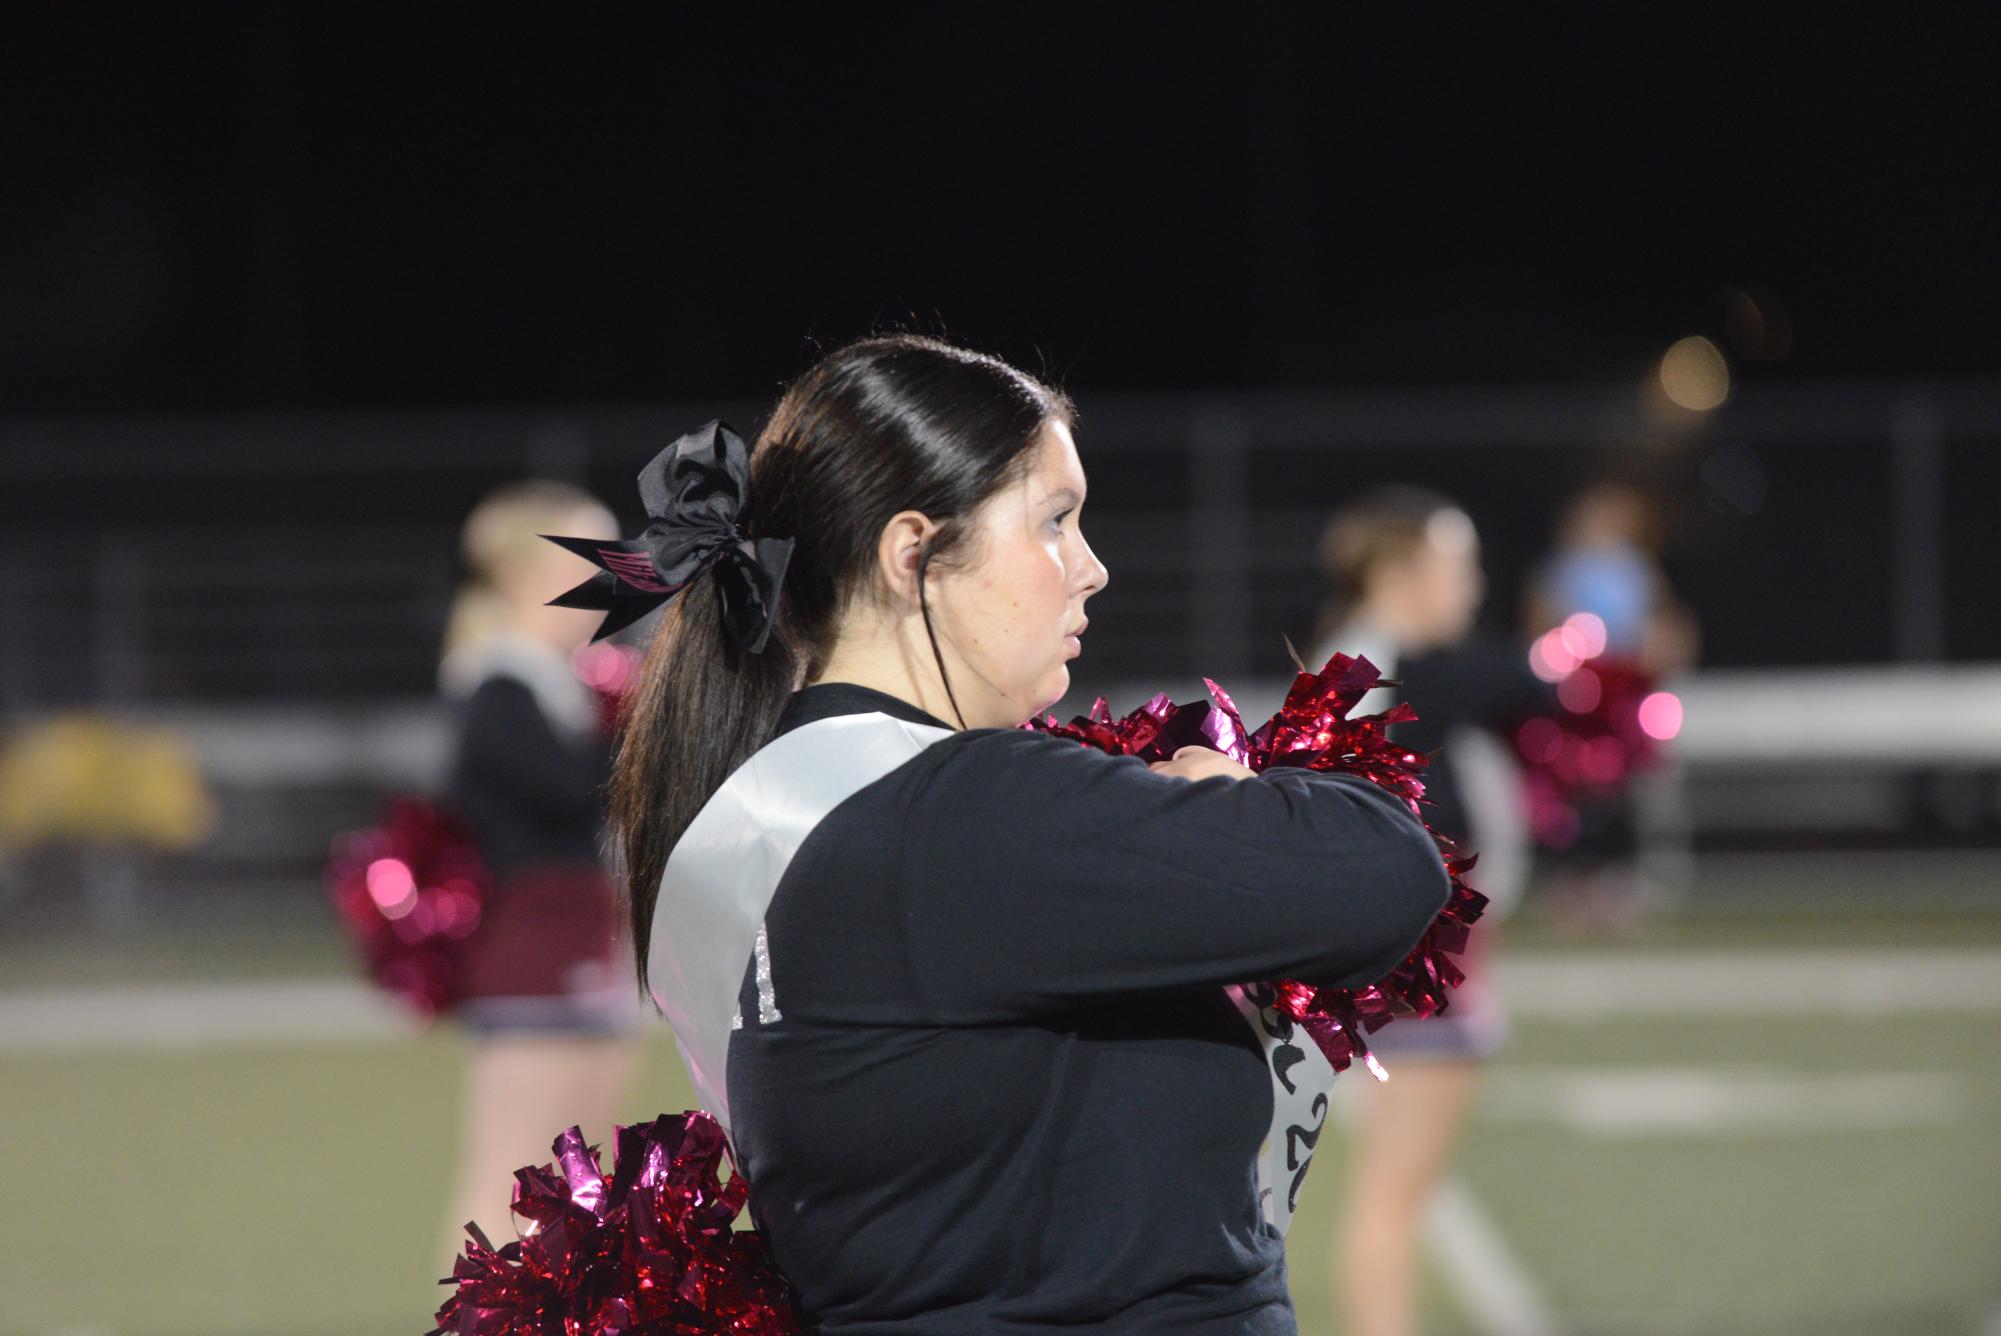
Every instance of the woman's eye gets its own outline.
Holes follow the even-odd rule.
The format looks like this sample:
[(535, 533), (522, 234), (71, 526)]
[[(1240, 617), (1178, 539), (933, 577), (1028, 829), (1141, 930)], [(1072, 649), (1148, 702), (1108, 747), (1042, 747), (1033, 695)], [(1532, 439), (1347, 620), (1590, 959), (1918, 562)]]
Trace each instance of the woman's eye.
[(1060, 527), (1063, 520), (1073, 513), (1070, 509), (1059, 513), (1052, 518), (1050, 522), (1053, 526)]

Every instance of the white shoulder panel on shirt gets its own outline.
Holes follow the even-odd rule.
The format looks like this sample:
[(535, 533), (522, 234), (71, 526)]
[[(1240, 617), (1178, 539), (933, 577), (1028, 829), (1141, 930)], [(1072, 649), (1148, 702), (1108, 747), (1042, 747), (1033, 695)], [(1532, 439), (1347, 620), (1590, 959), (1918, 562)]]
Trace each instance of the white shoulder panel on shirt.
[(738, 995), (746, 966), (756, 954), (761, 1018), (781, 1017), (782, 964), (772, 962), (762, 924), (777, 887), (805, 839), (837, 805), (954, 732), (874, 712), (833, 717), (800, 726), (765, 745), (730, 777), (691, 822), (669, 857), (656, 904), (648, 956), (652, 992), (675, 1032), (680, 1053), (704, 1108), (729, 1131), (726, 1065), (730, 1033), (739, 1026)]

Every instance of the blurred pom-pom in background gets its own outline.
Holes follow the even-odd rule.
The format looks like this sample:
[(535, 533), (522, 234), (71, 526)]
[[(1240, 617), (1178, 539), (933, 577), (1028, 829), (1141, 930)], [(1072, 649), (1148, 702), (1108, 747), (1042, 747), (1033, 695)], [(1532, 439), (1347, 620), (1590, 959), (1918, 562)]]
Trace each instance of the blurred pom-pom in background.
[(1522, 720), (1511, 733), (1522, 769), (1531, 827), (1536, 839), (1547, 848), (1564, 850), (1576, 842), (1581, 826), (1579, 803), (1623, 794), (1634, 777), (1661, 764), (1664, 745), (1680, 733), (1682, 702), (1633, 659), (1607, 652), (1604, 622), (1590, 613), (1579, 613), (1541, 635), (1529, 647), (1530, 666), (1537, 676), (1556, 685), (1557, 712)]
[(377, 825), (336, 837), (326, 872), (329, 895), (370, 975), (383, 988), (427, 1019), (445, 1013), (459, 1000), (465, 942), (479, 925), (491, 876), (461, 819), (435, 802), (406, 795), (389, 801)]
[(571, 655), (572, 669), (578, 678), (597, 693), (600, 726), (607, 737), (615, 736), (620, 725), (627, 696), (636, 683), (642, 657), (637, 651), (609, 641), (582, 644)]

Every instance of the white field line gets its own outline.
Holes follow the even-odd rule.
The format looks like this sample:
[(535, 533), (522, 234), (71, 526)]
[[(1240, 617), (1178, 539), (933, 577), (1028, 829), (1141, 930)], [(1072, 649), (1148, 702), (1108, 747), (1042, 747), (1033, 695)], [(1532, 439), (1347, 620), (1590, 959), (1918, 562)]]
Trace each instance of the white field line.
[(1588, 1023), (1611, 1017), (1680, 1016), (1856, 1016), (1922, 1013), (1979, 1013), (2001, 1011), (2001, 950), (1942, 948), (1666, 951), (1622, 950), (1508, 955), (1504, 947), (1495, 962), (1497, 983), (1507, 1007), (1520, 1017)]
[[(1423, 1225), (1427, 1243), (1462, 1316), (1479, 1336), (1560, 1336), (1562, 1328), (1531, 1271), (1518, 1259), (1464, 1180), (1449, 1172), (1428, 1205)], [(1354, 1072), (1335, 1082), (1331, 1115), (1352, 1135), (1360, 1118), (1367, 1092)]]
[(1935, 1128), (1961, 1123), (1971, 1116), (1973, 1101), (1967, 1078), (1958, 1072), (1880, 1071), (1835, 1074), (1793, 1071), (1751, 1064), (1720, 1065), (1595, 1067), (1569, 1066), (1506, 1067), (1492, 1072), (1483, 1085), (1475, 1116), (1484, 1121), (1553, 1123), (1583, 1137), (1600, 1140), (1685, 1137), (1726, 1137), (1735, 1140), (1764, 1133), (1845, 1132)]
[(1535, 1281), (1462, 1179), (1452, 1174), (1440, 1184), (1426, 1213), (1426, 1237), (1440, 1264), (1441, 1277), (1453, 1296), (1462, 1315), (1480, 1336), (1558, 1336), (1563, 1329)]
[(0, 994), (0, 1053), (70, 1052), (92, 1050), (178, 1050), (244, 1044), (301, 1044), (401, 1039), (421, 1027), (382, 992), (356, 981), (226, 983), (91, 987)]
[[(2001, 951), (1989, 949), (1793, 949), (1683, 952), (1628, 950), (1502, 954), (1495, 971), (1508, 1010), (1523, 1018), (1590, 1023), (1606, 1018), (1660, 1016), (1835, 1016), (2001, 1012)], [(422, 1028), (392, 1001), (359, 979), (73, 987), (0, 993), (0, 1053), (122, 1049), (174, 1049), (231, 1044), (345, 1042), (402, 1039)]]

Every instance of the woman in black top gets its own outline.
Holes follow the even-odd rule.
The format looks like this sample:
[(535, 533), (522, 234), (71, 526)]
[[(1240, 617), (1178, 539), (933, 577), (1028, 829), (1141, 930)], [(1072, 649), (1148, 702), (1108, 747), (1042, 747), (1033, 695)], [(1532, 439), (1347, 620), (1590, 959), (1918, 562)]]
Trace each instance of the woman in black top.
[(579, 1122), (598, 1136), (609, 1129), (636, 1058), (633, 1037), (640, 1012), (624, 982), (627, 966), (615, 947), (619, 921), (615, 887), (604, 866), (605, 806), (610, 757), (597, 694), (573, 670), (573, 653), (592, 633), (589, 615), (544, 603), (574, 577), (580, 563), (538, 537), (548, 531), (614, 532), (615, 519), (588, 493), (558, 481), (526, 480), (496, 488), (473, 508), (462, 529), (465, 573), (448, 622), (439, 680), (459, 725), (446, 796), (466, 820), (493, 881), (479, 925), (467, 943), (456, 1019), (466, 1039), (466, 1074), (457, 1185), (445, 1220), (448, 1258), (459, 1250), (466, 1220), (505, 1230), (513, 1168), (546, 1159), (549, 1129)]
[(1556, 711), (1555, 689), (1532, 674), (1524, 651), (1474, 634), (1474, 619), (1485, 588), (1475, 527), (1466, 512), (1442, 495), (1409, 486), (1388, 486), (1354, 497), (1331, 517), (1320, 546), (1327, 587), (1315, 663), (1337, 651), (1365, 656), (1400, 686), (1378, 688), (1357, 704), (1362, 712), (1384, 711), (1401, 699), (1413, 703), (1420, 719), (1391, 729), (1398, 743), (1435, 756), (1425, 773), (1428, 822), (1480, 859), (1469, 880), (1492, 901), (1460, 962), (1468, 974), (1445, 1014), (1425, 1019), (1400, 1018), (1369, 1039), (1396, 1077), (1363, 1093), (1344, 1222), (1336, 1241), (1340, 1301), (1354, 1336), (1411, 1336), (1419, 1330), (1417, 1257), (1424, 1213), (1445, 1174), (1484, 1064), (1504, 1043), (1509, 1029), (1486, 965), (1497, 925), (1519, 897), (1527, 878), (1530, 847), (1521, 778), (1512, 760), (1509, 732), (1522, 718)]
[(1243, 984), (1282, 977), (1349, 986), (1377, 977), (1405, 954), (1444, 901), (1448, 883), (1431, 840), (1404, 805), (1362, 780), (1280, 766), (1258, 777), (1204, 747), (1152, 766), (1016, 727), (1065, 694), (1091, 599), (1108, 579), (1079, 525), (1086, 486), (1064, 396), (1000, 361), (921, 337), (873, 338), (831, 353), (789, 388), (751, 454), (719, 424), (682, 439), (641, 479), (657, 521), (640, 541), (599, 550), (600, 563), (666, 591), (699, 574), (647, 654), (613, 781), (643, 978), (670, 1021), (703, 1102), (724, 1122), (776, 1261), (797, 1286), (810, 1330), (864, 1334), (1009, 1332), (1290, 1333), (1297, 1330), (1285, 1282), (1282, 1221), (1327, 1107), (1312, 1048)]

